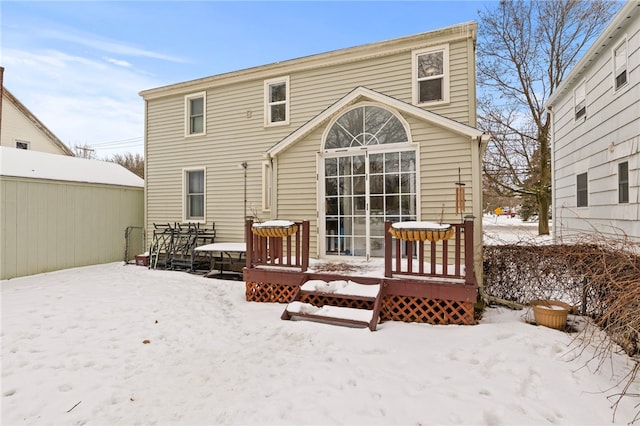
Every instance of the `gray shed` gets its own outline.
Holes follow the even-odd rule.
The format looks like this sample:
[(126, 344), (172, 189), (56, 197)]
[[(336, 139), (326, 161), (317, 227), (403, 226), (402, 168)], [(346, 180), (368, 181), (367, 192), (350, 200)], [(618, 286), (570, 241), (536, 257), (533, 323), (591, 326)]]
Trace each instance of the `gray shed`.
[[(5, 147), (0, 147), (0, 279), (5, 279), (63, 269), (123, 260), (125, 248), (125, 231), (128, 226), (144, 227), (144, 180), (118, 164)], [(136, 247), (142, 247), (141, 240)]]

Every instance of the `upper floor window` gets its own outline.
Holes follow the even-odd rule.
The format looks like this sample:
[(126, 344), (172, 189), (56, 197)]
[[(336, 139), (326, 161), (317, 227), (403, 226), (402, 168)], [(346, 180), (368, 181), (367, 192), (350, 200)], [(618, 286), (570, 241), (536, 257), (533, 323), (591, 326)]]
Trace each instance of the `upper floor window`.
[(30, 143), (27, 141), (16, 140), (15, 143), (15, 147), (19, 149), (28, 150), (29, 148)]
[(187, 220), (205, 220), (205, 171), (203, 167), (202, 169), (188, 169), (184, 170), (184, 218)]
[(185, 96), (185, 132), (187, 136), (192, 135), (200, 135), (206, 133), (206, 92), (202, 92)]
[(407, 131), (403, 123), (395, 114), (388, 110), (374, 105), (366, 105), (351, 109), (339, 117), (328, 130), (325, 139), (324, 149), (337, 149), (354, 148), (359, 149), (363, 147), (386, 144), (409, 143)]
[(626, 84), (628, 79), (627, 70), (627, 44), (625, 38), (614, 50), (613, 58), (614, 66), (614, 84), (615, 90), (617, 90)]
[(264, 82), (265, 110), (265, 125), (268, 126), (272, 125), (289, 124), (289, 76), (268, 80)]
[(442, 46), (434, 48), (426, 49), (414, 52), (412, 63), (413, 68), (412, 72), (413, 76), (413, 100), (414, 104), (419, 104), (443, 102), (449, 102), (449, 55), (448, 46)]
[(619, 203), (629, 203), (629, 189), (628, 166), (628, 162), (618, 163), (618, 187)]
[(577, 120), (582, 117), (586, 116), (586, 85), (583, 80), (576, 88), (574, 92), (574, 103), (575, 119)]
[(577, 176), (577, 204), (576, 202), (577, 207), (584, 207), (588, 206), (588, 184), (587, 173), (583, 173), (578, 175)]

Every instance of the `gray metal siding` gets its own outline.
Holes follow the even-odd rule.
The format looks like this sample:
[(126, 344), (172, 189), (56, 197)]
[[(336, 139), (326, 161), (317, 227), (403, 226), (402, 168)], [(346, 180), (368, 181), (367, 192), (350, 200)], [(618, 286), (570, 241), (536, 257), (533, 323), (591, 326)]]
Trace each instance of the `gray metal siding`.
[(124, 233), (127, 226), (143, 226), (143, 190), (139, 188), (128, 188), (115, 186), (82, 184), (52, 181), (21, 179), (2, 177), (1, 182), (2, 230), (0, 279), (4, 279), (81, 266), (124, 260)]

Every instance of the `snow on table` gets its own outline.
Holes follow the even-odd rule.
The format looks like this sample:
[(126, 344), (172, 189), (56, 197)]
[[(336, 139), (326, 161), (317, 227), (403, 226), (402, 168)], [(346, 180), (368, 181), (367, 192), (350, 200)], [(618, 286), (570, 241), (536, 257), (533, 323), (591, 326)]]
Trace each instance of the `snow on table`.
[(246, 243), (222, 242), (224, 243), (214, 243), (201, 246), (194, 248), (195, 251), (200, 251), (223, 252), (246, 252)]

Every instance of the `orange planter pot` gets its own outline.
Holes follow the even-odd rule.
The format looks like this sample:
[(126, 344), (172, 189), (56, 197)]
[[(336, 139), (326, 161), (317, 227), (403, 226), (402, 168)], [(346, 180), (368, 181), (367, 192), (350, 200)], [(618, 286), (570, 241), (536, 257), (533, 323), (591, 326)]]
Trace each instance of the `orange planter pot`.
[(448, 228), (434, 229), (436, 228), (395, 228), (391, 227), (389, 231), (395, 238), (407, 241), (423, 241), (427, 240), (431, 242), (436, 242), (442, 240), (447, 240), (453, 237), (455, 230), (453, 227), (449, 226)]
[(274, 227), (266, 226), (252, 227), (252, 232), (257, 235), (263, 237), (281, 237), (281, 238), (290, 236), (296, 233), (298, 229), (298, 225), (294, 224), (289, 226), (284, 227), (280, 226), (272, 226)]
[(530, 304), (533, 308), (536, 324), (560, 330), (563, 330), (566, 326), (569, 311), (571, 310), (571, 306), (563, 302), (554, 300), (535, 300), (530, 302)]

